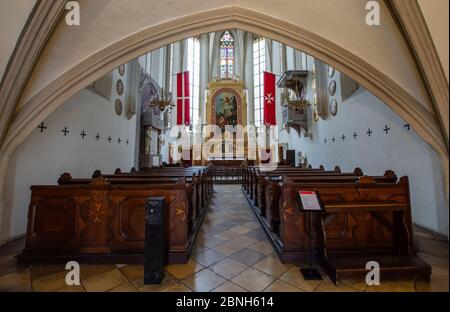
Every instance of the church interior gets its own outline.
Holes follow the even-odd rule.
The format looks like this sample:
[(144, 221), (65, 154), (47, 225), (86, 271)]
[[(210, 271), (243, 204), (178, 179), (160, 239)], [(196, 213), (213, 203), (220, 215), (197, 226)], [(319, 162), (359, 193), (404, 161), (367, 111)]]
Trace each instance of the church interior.
[[(334, 1), (282, 1), (282, 9), (272, 2), (247, 0), (202, 2), (194, 0), (165, 4), (154, 1), (25, 1), (0, 0), (0, 24), (12, 31), (2, 36), (0, 67), (0, 292), (449, 292), (448, 224), (448, 0)], [(366, 24), (367, 2), (377, 2), (382, 24), (373, 26)], [(75, 263), (81, 275), (77, 284), (67, 283), (68, 263)], [(368, 278), (372, 268), (381, 274), (381, 282)], [(343, 16), (331, 13), (338, 8)]]

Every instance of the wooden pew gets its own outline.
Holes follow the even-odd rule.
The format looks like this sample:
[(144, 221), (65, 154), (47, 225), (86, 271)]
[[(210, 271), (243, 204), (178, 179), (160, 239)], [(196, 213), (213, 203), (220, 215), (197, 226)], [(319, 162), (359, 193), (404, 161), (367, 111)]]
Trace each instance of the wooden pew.
[(269, 179), (277, 178), (281, 179), (281, 176), (346, 176), (361, 176), (364, 174), (360, 168), (356, 168), (353, 173), (343, 173), (339, 171), (325, 171), (321, 168), (316, 170), (317, 169), (285, 170), (277, 170), (272, 172), (268, 172), (263, 174), (258, 174), (256, 178), (255, 189), (255, 194), (254, 203), (256, 207), (258, 207), (262, 214), (265, 215), (266, 207), (266, 187)]
[(170, 168), (170, 170), (166, 170), (166, 168), (158, 168), (142, 171), (137, 171), (128, 173), (124, 173), (117, 169), (114, 175), (101, 175), (104, 177), (110, 179), (125, 178), (123, 177), (132, 178), (159, 178), (172, 177), (177, 178), (182, 177), (186, 177), (188, 183), (190, 183), (192, 188), (192, 196), (196, 197), (192, 201), (193, 206), (199, 216), (201, 210), (206, 208), (211, 190), (210, 181), (206, 167), (192, 167), (190, 168)]
[[(199, 198), (201, 189), (197, 180), (196, 181), (196, 176), (186, 177), (178, 175), (169, 177), (165, 176), (143, 176), (145, 175), (137, 176), (115, 175), (103, 175), (96, 178), (103, 177), (111, 184), (131, 185), (138, 184), (148, 185), (150, 184), (157, 185), (160, 183), (175, 183), (181, 178), (185, 178), (186, 184), (186, 194), (189, 206), (188, 214), (189, 226), (189, 231), (194, 231), (197, 223), (202, 221), (199, 217), (203, 215), (203, 210), (201, 206), (201, 198)], [(82, 185), (91, 183), (92, 179), (78, 178), (72, 178), (69, 173), (64, 173), (58, 180), (58, 185)], [(97, 174), (93, 175), (97, 177)]]
[(161, 179), (145, 178), (127, 178), (107, 179), (101, 177), (86, 181), (82, 178), (72, 182), (66, 175), (66, 179), (60, 179), (63, 185), (41, 186), (33, 186), (29, 209), (26, 245), (22, 254), (17, 257), (20, 264), (35, 264), (45, 262), (64, 263), (70, 260), (92, 263), (143, 263), (145, 231), (145, 206), (149, 197), (162, 196), (166, 197), (166, 238), (168, 263), (183, 263), (187, 262), (199, 225), (193, 231), (189, 231), (189, 203), (186, 177)]
[(315, 220), (313, 244), (319, 259), (332, 280), (337, 284), (342, 276), (357, 276), (361, 277), (366, 273), (364, 261), (371, 259), (380, 263), (382, 276), (391, 274), (397, 276), (420, 277), (429, 278), (431, 273), (430, 266), (416, 258), (414, 250), (408, 178), (404, 176), (394, 183), (378, 182), (374, 178), (365, 176), (360, 178), (355, 182), (327, 182), (293, 181), (285, 176), (281, 184), (280, 211), (280, 224), (277, 247), (283, 261), (295, 261), (304, 260), (307, 249), (307, 235), (305, 227), (305, 213), (300, 211), (295, 194), (300, 190), (310, 190), (318, 192), (327, 212), (319, 219)]
[[(321, 174), (317, 173), (307, 174), (296, 174), (284, 175), (281, 177), (266, 177), (265, 181), (268, 186), (264, 191), (266, 204), (265, 219), (271, 231), (278, 233), (280, 221), (280, 200), (282, 183), (283, 179), (295, 184), (316, 183), (357, 183), (363, 175), (361, 168), (356, 168), (353, 173), (338, 173), (334, 172), (328, 173), (325, 172)], [(388, 169), (383, 176), (372, 176), (371, 178), (375, 181), (381, 183), (397, 183), (398, 178), (394, 172)]]
[(250, 168), (249, 167), (247, 193), (251, 200), (255, 201), (255, 197), (257, 196), (257, 190), (258, 176), (270, 174), (274, 174), (276, 172), (281, 172), (285, 171), (292, 172), (299, 172), (303, 171), (307, 172), (318, 171), (324, 171), (323, 165), (316, 169), (308, 168), (304, 168), (288, 166), (279, 166), (274, 170), (264, 170), (264, 167), (255, 166)]
[(264, 203), (261, 202), (263, 192), (262, 186), (264, 177), (268, 176), (277, 175), (302, 173), (309, 174), (314, 172), (321, 173), (326, 171), (321, 165), (319, 169), (303, 168), (278, 168), (275, 170), (269, 170), (265, 171), (261, 170), (256, 170), (255, 174), (253, 175), (251, 179), (250, 194), (250, 198), (253, 199), (253, 203), (256, 207), (260, 207), (261, 210), (264, 211), (264, 207), (260, 206)]

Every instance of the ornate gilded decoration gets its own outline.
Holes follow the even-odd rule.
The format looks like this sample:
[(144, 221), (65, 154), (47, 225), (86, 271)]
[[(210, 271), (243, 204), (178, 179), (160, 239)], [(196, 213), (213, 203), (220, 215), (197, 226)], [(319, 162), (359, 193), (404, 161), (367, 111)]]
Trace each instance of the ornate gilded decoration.
[(235, 96), (236, 104), (236, 121), (237, 125), (247, 126), (247, 108), (246, 97), (244, 91), (244, 83), (236, 79), (234, 80), (219, 80), (211, 81), (208, 85), (208, 94), (206, 108), (207, 106), (207, 123), (212, 124), (217, 124), (217, 119), (216, 104), (215, 100), (226, 92), (230, 94)]

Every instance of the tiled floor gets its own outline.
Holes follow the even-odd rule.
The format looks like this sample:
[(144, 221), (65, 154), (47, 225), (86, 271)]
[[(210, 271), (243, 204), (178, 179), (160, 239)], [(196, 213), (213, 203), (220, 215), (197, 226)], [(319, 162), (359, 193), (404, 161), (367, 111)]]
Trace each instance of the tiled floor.
[(81, 265), (81, 286), (70, 287), (65, 284), (66, 271), (62, 265), (57, 266), (53, 265), (25, 267), (17, 266), (14, 257), (23, 247), (23, 239), (0, 249), (0, 291), (88, 291), (97, 292), (162, 291), (181, 292), (200, 291), (229, 292), (262, 291), (269, 292), (274, 291), (292, 292), (315, 291), (321, 292), (340, 291), (346, 292), (375, 291), (448, 291), (449, 274), (448, 267), (448, 248), (443, 251), (445, 244), (425, 232), (417, 231), (417, 235), (426, 246), (435, 245), (419, 255), (434, 267), (431, 282), (407, 280), (382, 281), (381, 286), (369, 287), (361, 280), (343, 280), (338, 288), (327, 278), (320, 282), (303, 280), (298, 265), (282, 264), (277, 258), (238, 185), (217, 185), (211, 204), (201, 229), (190, 261), (183, 265), (170, 265), (166, 267), (166, 277), (161, 285), (151, 286), (143, 284), (143, 265)]

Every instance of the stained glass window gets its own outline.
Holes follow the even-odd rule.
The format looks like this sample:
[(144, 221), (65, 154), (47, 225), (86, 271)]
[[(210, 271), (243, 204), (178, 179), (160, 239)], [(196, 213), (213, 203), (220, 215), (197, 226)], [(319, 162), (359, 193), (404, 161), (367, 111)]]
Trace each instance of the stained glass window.
[(220, 78), (225, 79), (229, 79), (233, 78), (234, 72), (234, 40), (232, 36), (229, 31), (225, 31), (222, 36), (220, 40)]

